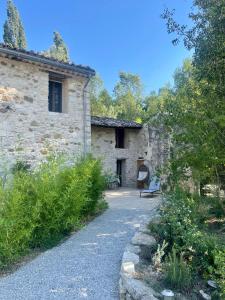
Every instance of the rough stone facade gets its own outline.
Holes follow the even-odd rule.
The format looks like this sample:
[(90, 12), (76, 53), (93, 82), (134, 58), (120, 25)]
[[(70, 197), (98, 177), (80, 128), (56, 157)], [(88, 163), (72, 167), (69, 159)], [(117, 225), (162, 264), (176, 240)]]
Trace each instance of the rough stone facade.
[(125, 128), (125, 148), (121, 149), (115, 148), (115, 128), (111, 128), (92, 126), (92, 151), (95, 156), (102, 159), (105, 172), (116, 174), (117, 170), (117, 160), (124, 160), (123, 186), (136, 186), (137, 182), (137, 172), (138, 174), (137, 163), (138, 159), (143, 158), (145, 165), (147, 165), (150, 171), (150, 176), (153, 176), (157, 170), (163, 166), (168, 158), (169, 152), (169, 138), (163, 134), (163, 130), (160, 130), (145, 126), (141, 129), (137, 129)]
[(116, 174), (117, 168), (117, 160), (124, 160), (124, 170), (125, 174), (123, 174), (123, 186), (135, 186), (137, 177), (137, 161), (140, 155), (139, 146), (142, 137), (140, 129), (125, 128), (125, 149), (115, 148), (115, 128), (111, 128), (97, 127), (93, 126), (91, 131), (92, 135), (92, 151), (93, 155), (102, 159), (104, 166), (104, 170), (109, 173), (113, 173)]
[[(76, 75), (71, 75), (63, 79), (63, 113), (48, 112), (49, 73), (45, 68), (37, 65), (11, 59), (0, 57), (0, 150), (1, 164), (5, 164), (5, 161), (10, 162), (11, 166), (18, 158), (31, 162), (40, 160), (53, 151), (59, 151), (64, 152), (71, 156), (75, 156), (84, 151), (85, 142), (87, 151), (90, 150), (91, 139), (90, 110), (89, 98), (87, 93), (83, 95), (85, 86), (87, 82), (87, 78)], [(86, 102), (84, 111), (84, 96)]]
[[(137, 159), (144, 159), (146, 164), (149, 168), (151, 176), (163, 165), (168, 156), (168, 137), (163, 136), (163, 130), (150, 128), (130, 121), (118, 120), (108, 118), (90, 117), (90, 106), (88, 88), (89, 79), (96, 73), (90, 68), (72, 64), (67, 64), (41, 56), (32, 52), (9, 48), (0, 44), (0, 173), (5, 167), (9, 169), (17, 160), (25, 161), (33, 165), (38, 161), (42, 160), (48, 155), (55, 152), (61, 152), (70, 157), (75, 157), (92, 151), (94, 156), (103, 159), (104, 171), (117, 174), (118, 160), (122, 166), (122, 186), (136, 186), (137, 174)], [(49, 81), (59, 82), (57, 80), (61, 81), (62, 91), (62, 113), (49, 111)], [(115, 127), (124, 128), (125, 132), (125, 147), (116, 149)]]
[(153, 175), (160, 169), (164, 166), (168, 160), (169, 156), (170, 148), (170, 139), (168, 135), (164, 132), (163, 128), (156, 128), (149, 126), (145, 126), (143, 130), (143, 143), (144, 149), (142, 150), (144, 154), (145, 163), (149, 168), (151, 177)]

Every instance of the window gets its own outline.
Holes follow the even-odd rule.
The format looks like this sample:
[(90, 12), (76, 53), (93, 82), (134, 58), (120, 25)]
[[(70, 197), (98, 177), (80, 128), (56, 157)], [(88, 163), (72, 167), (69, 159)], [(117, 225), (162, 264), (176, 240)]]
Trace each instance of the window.
[(116, 128), (115, 131), (116, 144), (116, 148), (124, 148), (124, 144), (125, 132), (124, 128)]
[(54, 112), (56, 112), (61, 113), (62, 111), (62, 82), (61, 82), (50, 80), (49, 83), (49, 111)]

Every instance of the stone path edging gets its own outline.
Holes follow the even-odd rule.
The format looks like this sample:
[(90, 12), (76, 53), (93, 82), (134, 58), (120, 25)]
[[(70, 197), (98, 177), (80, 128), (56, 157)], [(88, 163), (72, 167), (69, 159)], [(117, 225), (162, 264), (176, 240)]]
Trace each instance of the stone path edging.
[(134, 236), (131, 241), (126, 247), (123, 255), (121, 267), (119, 286), (120, 292), (120, 300), (157, 300), (159, 295), (158, 293), (148, 286), (141, 280), (138, 278), (138, 274), (136, 272), (136, 266), (140, 261), (140, 257), (146, 257), (146, 254), (151, 255), (151, 250), (157, 243), (154, 237), (150, 235), (149, 236), (150, 232), (147, 226), (149, 222), (144, 222), (140, 227), (138, 231)]

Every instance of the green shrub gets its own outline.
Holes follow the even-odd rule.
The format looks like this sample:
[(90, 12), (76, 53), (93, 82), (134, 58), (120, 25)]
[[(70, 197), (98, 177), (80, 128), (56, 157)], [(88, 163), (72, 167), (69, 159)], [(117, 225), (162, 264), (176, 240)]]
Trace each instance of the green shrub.
[(220, 249), (221, 245), (217, 238), (212, 234), (206, 231), (206, 225), (202, 223), (203, 216), (201, 216), (202, 210), (202, 205), (200, 197), (194, 197), (178, 188), (173, 193), (169, 194), (161, 210), (161, 222), (160, 226), (151, 226), (151, 230), (160, 236), (160, 240), (166, 240), (169, 244), (168, 250), (172, 249), (172, 247), (175, 243), (178, 251), (183, 253), (190, 261), (195, 268), (201, 273), (208, 272), (208, 268), (213, 265), (214, 257), (213, 253), (215, 249)]
[(102, 192), (106, 187), (106, 183), (105, 179), (102, 175), (101, 171), (102, 169), (101, 162), (98, 160), (93, 160), (91, 156), (87, 157), (84, 162), (83, 160), (80, 165), (80, 170), (79, 174), (81, 177), (82, 175), (84, 180), (88, 180), (89, 181), (87, 185), (88, 189), (87, 188), (86, 200), (82, 209), (84, 213), (88, 214), (95, 209), (96, 206), (98, 201), (102, 196)]
[(172, 251), (168, 256), (167, 260), (165, 264), (165, 281), (169, 284), (171, 288), (174, 288), (180, 290), (190, 288), (192, 284), (192, 276), (190, 268), (184, 260), (182, 254), (178, 255), (175, 249), (176, 248), (172, 248)]
[(36, 203), (34, 192), (34, 184), (28, 175), (24, 173), (18, 173), (14, 178), (13, 184), (12, 184), (7, 188), (5, 190), (1, 189), (0, 196), (1, 209), (0, 214), (0, 265), (5, 265), (8, 261), (12, 261), (22, 255), (28, 250), (29, 246), (29, 242), (32, 236), (33, 229), (35, 225), (33, 222), (33, 207), (35, 207)]
[(12, 173), (14, 174), (18, 172), (25, 172), (29, 171), (31, 166), (26, 162), (24, 161), (20, 161), (20, 160), (16, 162), (12, 168)]
[(13, 180), (4, 188), (0, 184), (0, 268), (14, 261), (34, 247), (49, 247), (53, 245), (66, 234), (79, 227), (82, 221), (89, 215), (93, 213), (98, 209), (98, 203), (101, 199), (105, 184), (103, 176), (101, 174), (101, 163), (90, 156), (70, 166), (66, 166), (62, 161), (54, 158), (45, 163), (41, 164), (38, 168), (31, 172), (15, 172)]
[(221, 299), (224, 299), (225, 297), (225, 249), (224, 249), (220, 251), (214, 251), (214, 268), (211, 268), (211, 272), (212, 276), (216, 281), (219, 287), (219, 293), (221, 297)]

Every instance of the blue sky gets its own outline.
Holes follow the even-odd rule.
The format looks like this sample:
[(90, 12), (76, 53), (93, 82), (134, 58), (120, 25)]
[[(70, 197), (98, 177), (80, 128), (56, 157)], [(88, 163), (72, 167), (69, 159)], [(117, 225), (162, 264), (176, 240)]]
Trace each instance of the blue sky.
[[(28, 42), (28, 48), (34, 50), (38, 51), (49, 48), (52, 43), (52, 35), (53, 31), (59, 31), (62, 35), (70, 50), (71, 59), (76, 63), (80, 64), (89, 65), (95, 69), (101, 76), (105, 83), (106, 88), (112, 91), (113, 87), (118, 79), (118, 72), (121, 71), (131, 72), (140, 75), (144, 84), (146, 94), (152, 90), (157, 90), (165, 84), (172, 81), (173, 74), (176, 67), (180, 66), (186, 57), (190, 57), (190, 53), (184, 49), (183, 44), (175, 48), (171, 43), (171, 37), (167, 34), (165, 22), (159, 17), (165, 7), (175, 8), (178, 22), (190, 24), (187, 16), (191, 6), (192, 0), (77, 0), (34, 0), (30, 1), (18, 0), (13, 0), (20, 12), (24, 25)], [(6, 0), (0, 2), (0, 35), (2, 36), (2, 26), (6, 18)]]

